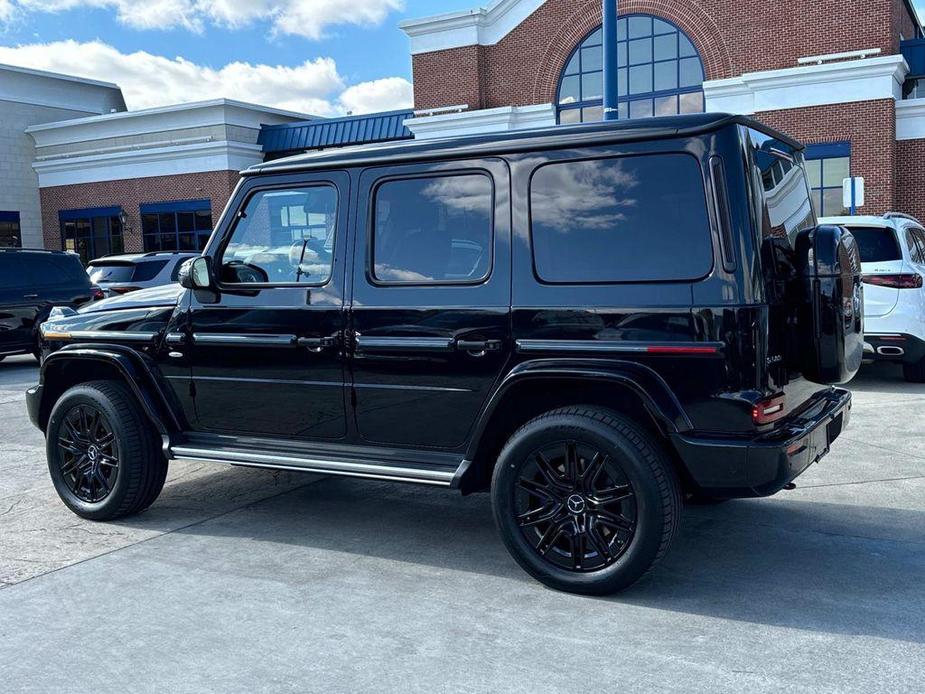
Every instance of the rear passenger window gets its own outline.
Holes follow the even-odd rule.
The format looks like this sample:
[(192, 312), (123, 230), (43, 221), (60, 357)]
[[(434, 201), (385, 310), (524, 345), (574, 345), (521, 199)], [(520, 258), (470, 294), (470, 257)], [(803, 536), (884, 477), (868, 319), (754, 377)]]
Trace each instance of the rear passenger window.
[(700, 279), (711, 271), (713, 264), (711, 231), (700, 164), (694, 157), (683, 154), (661, 154), (548, 164), (538, 169), (532, 179), (530, 196), (532, 240), (536, 273), (541, 280), (550, 283), (604, 283)]
[(479, 282), (487, 278), (491, 268), (493, 215), (493, 186), (489, 175), (478, 173), (427, 177), (387, 181), (378, 187), (375, 194), (373, 227), (372, 271), (374, 279), (384, 284), (443, 284)]
[(915, 232), (911, 228), (906, 230), (906, 236), (907, 244), (910, 253), (911, 261), (920, 264), (924, 262), (922, 249), (917, 241)]

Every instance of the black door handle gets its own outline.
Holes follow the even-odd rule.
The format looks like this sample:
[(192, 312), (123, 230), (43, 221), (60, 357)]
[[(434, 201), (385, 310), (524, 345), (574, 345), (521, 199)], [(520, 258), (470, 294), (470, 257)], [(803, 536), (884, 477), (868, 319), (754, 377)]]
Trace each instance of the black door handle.
[(464, 351), (474, 353), (496, 352), (501, 350), (502, 345), (501, 340), (470, 340), (460, 339), (456, 341), (456, 346), (459, 351)]

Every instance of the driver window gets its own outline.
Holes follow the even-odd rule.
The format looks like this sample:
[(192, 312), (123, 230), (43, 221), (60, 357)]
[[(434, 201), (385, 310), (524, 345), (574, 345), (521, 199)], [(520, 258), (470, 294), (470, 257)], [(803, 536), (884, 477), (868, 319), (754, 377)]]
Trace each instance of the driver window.
[(303, 284), (322, 285), (329, 280), (332, 272), (337, 208), (337, 192), (331, 185), (303, 188), (262, 191), (250, 198), (235, 227), (221, 259), (221, 282), (235, 284)]

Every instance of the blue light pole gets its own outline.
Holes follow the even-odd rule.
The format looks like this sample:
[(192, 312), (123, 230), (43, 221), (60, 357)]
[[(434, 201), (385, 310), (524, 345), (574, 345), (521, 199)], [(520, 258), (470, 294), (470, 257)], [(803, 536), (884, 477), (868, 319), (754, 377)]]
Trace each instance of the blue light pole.
[(618, 120), (618, 81), (617, 46), (618, 0), (603, 0), (603, 75), (604, 86), (603, 93), (603, 120)]

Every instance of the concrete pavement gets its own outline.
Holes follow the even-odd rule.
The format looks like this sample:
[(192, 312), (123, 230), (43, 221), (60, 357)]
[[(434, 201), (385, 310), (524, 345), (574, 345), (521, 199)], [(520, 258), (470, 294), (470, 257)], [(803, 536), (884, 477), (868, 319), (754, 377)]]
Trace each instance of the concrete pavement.
[(607, 600), (551, 592), (522, 573), (505, 552), (492, 526), (488, 499), (408, 486), (220, 468), (174, 468), (164, 494), (147, 514), (116, 524), (88, 524), (73, 516), (57, 501), (44, 468), (43, 440), (27, 423), (20, 391), (34, 379), (34, 361), (16, 359), (0, 363), (0, 582), (0, 685), (4, 692), (604, 692), (919, 692), (925, 681), (925, 445), (925, 387), (905, 384), (891, 368), (868, 368), (855, 383), (854, 419), (829, 456), (800, 479), (798, 490), (772, 498), (688, 508), (675, 546), (659, 569), (631, 590)]

